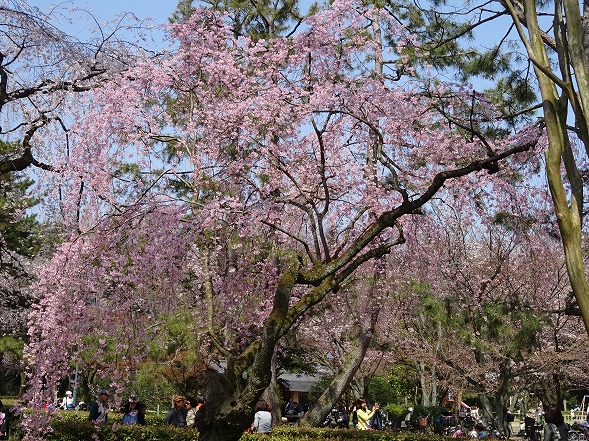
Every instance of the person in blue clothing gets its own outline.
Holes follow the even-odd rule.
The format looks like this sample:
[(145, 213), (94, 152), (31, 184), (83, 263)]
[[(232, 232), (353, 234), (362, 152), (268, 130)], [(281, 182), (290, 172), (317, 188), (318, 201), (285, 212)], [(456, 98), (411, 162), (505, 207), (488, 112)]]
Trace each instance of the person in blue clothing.
[(187, 414), (186, 403), (186, 397), (177, 395), (173, 399), (174, 404), (173, 408), (169, 410), (164, 420), (164, 424), (173, 426), (178, 428), (181, 427), (186, 427), (186, 418)]
[(125, 406), (124, 410), (124, 414), (122, 424), (127, 425), (146, 425), (145, 416), (145, 407), (139, 401), (135, 396), (131, 396)]

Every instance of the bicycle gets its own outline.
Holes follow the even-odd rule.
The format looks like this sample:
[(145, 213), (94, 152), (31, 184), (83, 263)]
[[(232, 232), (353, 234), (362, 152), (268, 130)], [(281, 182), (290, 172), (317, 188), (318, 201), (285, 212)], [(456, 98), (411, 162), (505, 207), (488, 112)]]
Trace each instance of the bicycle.
[(581, 431), (575, 430), (570, 430), (568, 434), (568, 440), (571, 441), (588, 441), (588, 439), (585, 433)]

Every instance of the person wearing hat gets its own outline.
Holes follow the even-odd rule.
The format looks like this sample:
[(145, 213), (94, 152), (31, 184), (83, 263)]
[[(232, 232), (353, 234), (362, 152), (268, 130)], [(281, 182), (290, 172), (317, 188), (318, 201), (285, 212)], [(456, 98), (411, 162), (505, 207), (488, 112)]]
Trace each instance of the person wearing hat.
[(66, 392), (61, 404), (61, 409), (68, 410), (73, 410), (75, 406), (73, 400), (73, 396), (72, 392), (68, 390)]
[(186, 427), (186, 418), (187, 414), (186, 403), (186, 397), (177, 395), (173, 397), (174, 407), (168, 411), (167, 415), (164, 419), (164, 424), (169, 425), (176, 427)]
[(124, 414), (122, 424), (127, 425), (146, 425), (144, 407), (135, 396), (131, 396), (126, 404), (124, 408)]
[(108, 390), (100, 390), (98, 400), (93, 402), (90, 407), (89, 420), (94, 422), (96, 424), (100, 424), (107, 421), (109, 408), (108, 401), (109, 394)]

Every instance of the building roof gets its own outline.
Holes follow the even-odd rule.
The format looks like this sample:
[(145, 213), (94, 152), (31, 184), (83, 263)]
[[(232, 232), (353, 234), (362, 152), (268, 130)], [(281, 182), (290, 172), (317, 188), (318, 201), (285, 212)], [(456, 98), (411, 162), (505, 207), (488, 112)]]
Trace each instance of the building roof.
[(302, 374), (298, 373), (284, 373), (279, 376), (279, 380), (283, 381), (287, 384), (290, 391), (295, 392), (309, 392), (313, 385), (317, 383), (320, 379), (320, 377), (315, 375)]

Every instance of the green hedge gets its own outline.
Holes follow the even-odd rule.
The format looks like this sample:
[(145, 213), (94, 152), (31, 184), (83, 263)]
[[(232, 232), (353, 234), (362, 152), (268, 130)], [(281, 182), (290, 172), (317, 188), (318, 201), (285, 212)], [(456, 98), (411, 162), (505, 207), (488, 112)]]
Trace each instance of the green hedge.
[[(55, 415), (55, 420), (74, 421), (88, 421), (89, 411), (57, 411)], [(147, 425), (164, 425), (163, 421), (165, 417), (165, 413), (155, 414), (157, 413), (148, 412), (145, 416)], [(110, 411), (108, 417), (109, 422), (122, 424), (123, 414), (119, 412), (114, 412)]]
[[(97, 433), (93, 423), (88, 420), (88, 412), (63, 411), (57, 413), (51, 424), (53, 431), (45, 435), (45, 440), (50, 441), (198, 441), (198, 432), (193, 429), (178, 429), (163, 425), (164, 414), (147, 414), (147, 426), (127, 426), (121, 424), (122, 415), (117, 413), (109, 413), (109, 422), (101, 425)], [(406, 432), (363, 431), (335, 429), (303, 429), (289, 425), (273, 428), (271, 435), (244, 434), (241, 440), (246, 441), (264, 440), (269, 441), (321, 441), (325, 440), (334, 441), (361, 440), (366, 441), (450, 441), (446, 438), (438, 435)]]
[(275, 429), (269, 437), (252, 434), (243, 436), (241, 441), (250, 441), (262, 439), (266, 439), (276, 441), (296, 441), (300, 440), (309, 441), (318, 441), (322, 440), (337, 441), (357, 440), (380, 441), (448, 441), (448, 438), (432, 434), (426, 435), (418, 433), (405, 432), (401, 433), (397, 432), (377, 431), (362, 431), (350, 429), (301, 429), (291, 426), (284, 426)]
[(90, 441), (98, 439), (101, 441), (162, 441), (166, 440), (173, 441), (198, 441), (198, 431), (190, 429), (177, 429), (166, 426), (159, 425), (153, 426), (149, 425), (145, 426), (131, 426), (109, 423), (100, 425), (97, 433), (94, 424), (88, 421), (59, 419), (52, 422), (53, 431), (45, 436), (46, 441)]
[[(198, 431), (191, 429), (178, 429), (160, 425), (134, 426), (124, 426), (115, 422), (101, 425), (97, 434), (93, 425), (89, 421), (72, 418), (55, 419), (52, 425), (53, 431), (45, 436), (46, 441), (89, 441), (93, 440), (108, 441), (198, 441)], [(263, 439), (269, 441), (313, 441), (325, 440), (336, 441), (357, 440), (380, 441), (420, 441), (445, 440), (445, 438), (435, 435), (425, 435), (417, 433), (403, 433), (330, 429), (301, 429), (291, 426), (282, 426), (274, 429), (270, 436), (251, 434), (244, 434), (241, 441), (251, 441)]]

